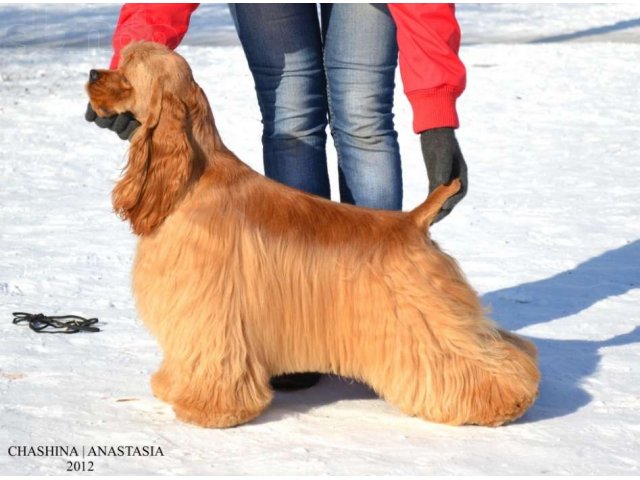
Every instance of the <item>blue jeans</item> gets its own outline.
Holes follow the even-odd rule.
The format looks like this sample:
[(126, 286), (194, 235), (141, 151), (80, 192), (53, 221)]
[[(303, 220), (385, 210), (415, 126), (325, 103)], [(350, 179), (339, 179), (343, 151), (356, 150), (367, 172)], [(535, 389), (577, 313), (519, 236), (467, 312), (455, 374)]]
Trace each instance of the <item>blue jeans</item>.
[(330, 191), (326, 152), (326, 128), (329, 123), (338, 155), (340, 199), (344, 202), (374, 208), (399, 210), (402, 206), (402, 180), (399, 150), (392, 112), (397, 49), (395, 25), (385, 5), (355, 4), (321, 4), (319, 17), (316, 4), (230, 4), (230, 10), (254, 80), (263, 122), (263, 147), (265, 175), (280, 182), (330, 199)]

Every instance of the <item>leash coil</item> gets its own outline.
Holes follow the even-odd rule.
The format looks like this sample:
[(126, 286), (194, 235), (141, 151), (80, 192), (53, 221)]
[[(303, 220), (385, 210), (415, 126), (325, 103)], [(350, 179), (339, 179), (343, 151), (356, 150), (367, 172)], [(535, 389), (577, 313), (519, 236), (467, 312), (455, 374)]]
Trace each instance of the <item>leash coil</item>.
[(47, 316), (41, 313), (36, 314), (32, 314), (24, 312), (13, 312), (13, 324), (28, 323), (30, 328), (37, 333), (70, 334), (81, 332), (99, 332), (100, 328), (93, 326), (100, 321), (96, 318), (86, 318), (74, 315), (56, 316)]

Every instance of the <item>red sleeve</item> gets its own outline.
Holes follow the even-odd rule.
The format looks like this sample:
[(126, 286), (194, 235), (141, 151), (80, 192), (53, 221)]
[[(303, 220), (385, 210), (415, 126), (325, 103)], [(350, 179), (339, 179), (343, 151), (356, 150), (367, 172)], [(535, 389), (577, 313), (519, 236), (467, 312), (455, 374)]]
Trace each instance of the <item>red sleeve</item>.
[(405, 92), (412, 107), (414, 116), (413, 127), (416, 133), (439, 127), (459, 127), (459, 122), (456, 107), (456, 100), (464, 90), (466, 83), (466, 70), (458, 55), (461, 35), (459, 26), (455, 17), (455, 6), (451, 4), (389, 4), (389, 8), (396, 24), (399, 55), (400, 70)]
[(190, 3), (188, 4), (126, 4), (122, 7), (118, 21), (112, 40), (114, 52), (111, 62), (111, 69), (116, 68), (120, 59), (120, 51), (130, 42), (140, 40), (154, 41), (165, 45), (172, 49), (176, 48), (182, 40), (188, 29), (191, 14), (199, 5)]

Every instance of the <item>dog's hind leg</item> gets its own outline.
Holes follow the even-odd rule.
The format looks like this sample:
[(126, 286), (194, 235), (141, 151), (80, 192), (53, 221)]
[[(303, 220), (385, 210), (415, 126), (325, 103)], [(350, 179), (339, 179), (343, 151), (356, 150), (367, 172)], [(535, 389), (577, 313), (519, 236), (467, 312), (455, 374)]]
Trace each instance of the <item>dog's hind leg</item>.
[(502, 338), (504, 340), (510, 343), (517, 348), (521, 350), (527, 354), (533, 359), (537, 359), (537, 349), (535, 345), (531, 342), (517, 335), (506, 331), (499, 328), (498, 332)]
[[(437, 422), (457, 425), (472, 424), (495, 426), (519, 418), (537, 397), (540, 374), (536, 364), (535, 347), (517, 336), (501, 331), (485, 315), (478, 298), (453, 263), (444, 263), (444, 257), (422, 259), (416, 255), (407, 257), (410, 261), (388, 263), (384, 283), (387, 292), (375, 295), (370, 302), (360, 302), (360, 315), (369, 319), (358, 357), (362, 359), (363, 379), (388, 401), (406, 413)], [(375, 280), (369, 276), (364, 283), (370, 284)], [(423, 269), (422, 265), (429, 265), (431, 270)]]
[(533, 346), (514, 336), (501, 335), (498, 331), (487, 328), (486, 335), (473, 336), (460, 331), (458, 336), (436, 324), (432, 326), (433, 337), (428, 338), (415, 327), (412, 339), (407, 337), (407, 349), (412, 355), (400, 352), (396, 353), (393, 360), (397, 365), (393, 370), (400, 372), (414, 372), (414, 376), (402, 374), (383, 395), (406, 412), (433, 421), (455, 425), (470, 424), (496, 426), (514, 420), (523, 415), (537, 397), (540, 375), (536, 365)]
[[(461, 332), (458, 338), (434, 325), (432, 331), (424, 321), (422, 327), (417, 325), (405, 331), (401, 328), (393, 333), (394, 343), (381, 350), (380, 363), (370, 365), (366, 380), (382, 397), (408, 414), (436, 422), (457, 425), (470, 424), (496, 426), (517, 419), (531, 406), (537, 396), (539, 380), (539, 372), (528, 343), (522, 346), (510, 336), (505, 340), (496, 332), (487, 331), (487, 337), (480, 343)], [(394, 331), (388, 327), (387, 332)]]

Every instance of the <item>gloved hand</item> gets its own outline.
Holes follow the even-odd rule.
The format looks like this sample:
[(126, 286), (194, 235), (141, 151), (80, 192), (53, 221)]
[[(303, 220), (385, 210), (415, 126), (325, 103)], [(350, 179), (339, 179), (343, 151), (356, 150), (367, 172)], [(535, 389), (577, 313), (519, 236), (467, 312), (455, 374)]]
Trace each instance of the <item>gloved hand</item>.
[(98, 116), (89, 103), (85, 115), (85, 119), (90, 122), (95, 122), (96, 125), (101, 128), (107, 128), (117, 133), (120, 139), (125, 140), (130, 139), (133, 133), (141, 124), (135, 119), (131, 113), (127, 112), (107, 117), (102, 117)]
[(456, 178), (461, 178), (461, 190), (444, 204), (435, 221), (436, 222), (447, 216), (458, 202), (466, 195), (468, 185), (467, 166), (465, 162), (455, 135), (453, 128), (437, 128), (421, 132), (421, 146), (424, 160), (426, 165), (429, 182), (429, 194), (441, 184), (445, 184)]

